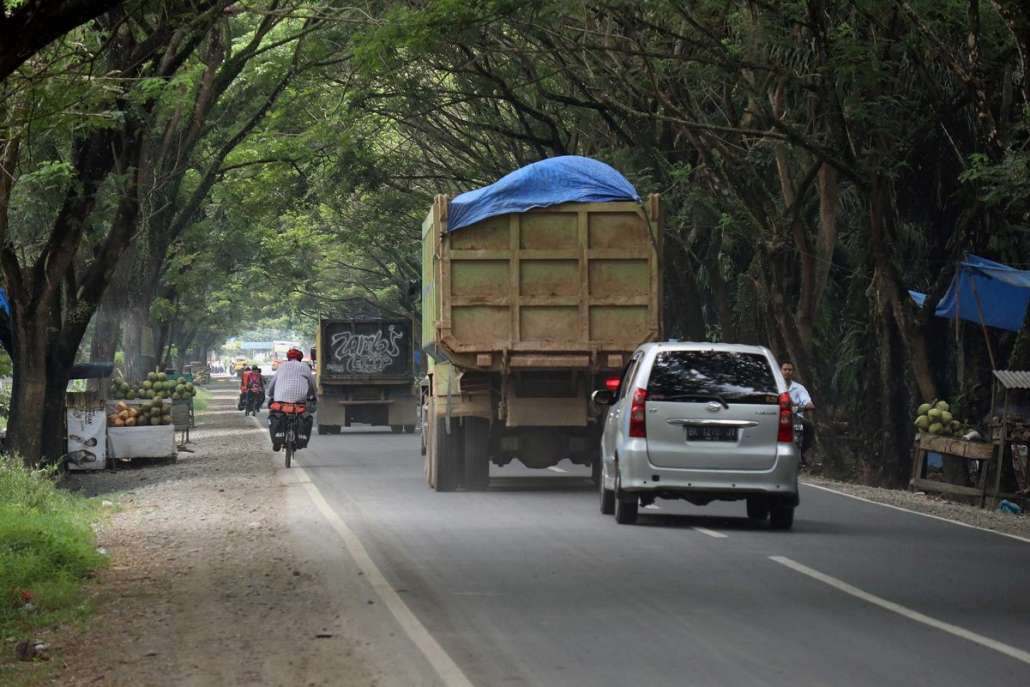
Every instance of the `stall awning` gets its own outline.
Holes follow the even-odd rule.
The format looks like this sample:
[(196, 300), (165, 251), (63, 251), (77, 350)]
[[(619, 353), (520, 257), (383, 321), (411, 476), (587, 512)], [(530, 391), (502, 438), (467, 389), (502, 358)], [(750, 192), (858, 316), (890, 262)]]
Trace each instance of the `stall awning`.
[[(948, 289), (939, 303), (935, 312), (936, 316), (951, 319), (957, 317), (963, 320), (1017, 332), (1022, 328), (1030, 298), (1030, 271), (1022, 270), (976, 256), (970, 255), (961, 263)], [(922, 308), (927, 294), (910, 290), (911, 298)]]

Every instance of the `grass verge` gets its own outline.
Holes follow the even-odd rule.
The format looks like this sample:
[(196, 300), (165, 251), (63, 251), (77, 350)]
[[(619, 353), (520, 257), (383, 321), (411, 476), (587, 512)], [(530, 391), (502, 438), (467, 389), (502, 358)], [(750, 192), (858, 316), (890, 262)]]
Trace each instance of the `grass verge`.
[(0, 458), (0, 639), (27, 635), (35, 628), (84, 618), (90, 611), (83, 588), (85, 578), (106, 562), (105, 557), (97, 552), (93, 524), (99, 517), (99, 506), (96, 501), (58, 489), (53, 481), (53, 472), (44, 470), (29, 471), (10, 458)]
[(207, 410), (209, 402), (212, 396), (210, 391), (199, 386), (195, 388), (197, 392), (193, 399), (194, 409), (194, 414), (199, 414)]

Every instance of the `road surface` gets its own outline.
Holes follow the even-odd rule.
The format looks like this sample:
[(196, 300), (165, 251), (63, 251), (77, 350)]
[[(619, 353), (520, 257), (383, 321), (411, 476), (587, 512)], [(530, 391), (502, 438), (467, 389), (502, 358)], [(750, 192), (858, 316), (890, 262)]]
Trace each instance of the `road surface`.
[(342, 538), (325, 544), (368, 555), (369, 574), (382, 575), (385, 602), (437, 669), (423, 684), (608, 686), (643, 685), (957, 685), (1022, 683), (1030, 673), (1030, 543), (892, 509), (804, 486), (793, 531), (781, 533), (748, 523), (742, 502), (695, 507), (683, 502), (658, 501), (657, 508), (643, 509), (636, 526), (621, 526), (599, 513), (597, 496), (585, 469), (563, 462), (559, 470), (531, 471), (516, 464), (492, 469), (490, 492), (438, 494), (425, 487), (418, 436), (355, 428), (336, 436), (315, 436), (299, 457), (300, 471), (326, 516), (335, 520)]

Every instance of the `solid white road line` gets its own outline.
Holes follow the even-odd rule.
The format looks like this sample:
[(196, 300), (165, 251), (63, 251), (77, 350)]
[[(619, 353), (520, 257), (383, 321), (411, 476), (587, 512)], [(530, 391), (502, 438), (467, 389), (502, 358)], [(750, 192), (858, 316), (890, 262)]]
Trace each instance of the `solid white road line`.
[(643, 506), (644, 509), (649, 510), (658, 510), (661, 508), (656, 504), (649, 504), (645, 506)]
[(701, 533), (714, 538), (727, 538), (727, 535), (719, 532), (704, 528), (695, 526), (693, 529)]
[(389, 609), (406, 634), (422, 652), (447, 687), (472, 687), (472, 684), (453, 660), (408, 607), (386, 579), (369, 555), (359, 538), (331, 507), (302, 468), (296, 467), (296, 471), (300, 473), (305, 488), (314, 504), (341, 538), (348, 551), (380, 598)]
[[(295, 463), (291, 471), (298, 474), (312, 502), (342, 540), (349, 553), (379, 597), (391, 612), (405, 633), (420, 650), (439, 676), (445, 687), (474, 687), (453, 660), (406, 605), (399, 595), (391, 586), (369, 555), (358, 537), (330, 506), (303, 468)], [(256, 424), (262, 426), (257, 418), (250, 417)], [(276, 453), (275, 457), (280, 457), (282, 453)]]
[(556, 466), (550, 466), (546, 469), (559, 473), (567, 473), (567, 470), (564, 469)]
[(833, 577), (820, 572), (783, 556), (769, 556), (771, 560), (862, 600), (915, 621), (943, 631), (952, 635), (980, 645), (1030, 665), (1030, 653), (955, 625), (931, 617), (864, 591)]
[(896, 510), (968, 528), (987, 532), (1026, 543), (1030, 543), (1030, 539), (1016, 535), (970, 524), (941, 516), (922, 512), (890, 504), (880, 502), (851, 494), (838, 490), (808, 482), (801, 482), (806, 486), (863, 502)]

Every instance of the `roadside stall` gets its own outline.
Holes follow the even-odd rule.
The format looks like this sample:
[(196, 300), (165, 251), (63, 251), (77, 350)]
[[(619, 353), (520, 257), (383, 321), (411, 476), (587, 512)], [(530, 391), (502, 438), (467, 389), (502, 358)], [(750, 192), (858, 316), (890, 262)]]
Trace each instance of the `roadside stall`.
[(107, 452), (108, 448), (105, 400), (109, 392), (113, 363), (84, 363), (74, 365), (70, 373), (70, 380), (90, 380), (90, 389), (86, 391), (72, 391), (66, 393), (67, 466), (69, 470), (103, 470), (107, 465)]
[[(960, 320), (978, 324), (984, 336), (993, 378), (991, 409), (984, 437), (968, 424), (951, 416), (947, 404), (923, 404), (916, 419), (917, 434), (910, 488), (978, 498), (981, 506), (993, 505), (1003, 499), (1022, 501), (1025, 508), (1030, 489), (1030, 469), (1027, 452), (1030, 441), (1030, 404), (1010, 403), (1010, 394), (1015, 391), (1024, 395), (1030, 393), (1030, 371), (999, 370), (987, 327), (1017, 332), (1022, 329), (1030, 299), (1030, 271), (1020, 270), (970, 254), (961, 262), (949, 287), (935, 310), (935, 316), (955, 321), (957, 327)], [(976, 486), (957, 485), (929, 478), (927, 460), (935, 455), (973, 461), (970, 472)], [(1011, 464), (1017, 486), (1015, 493), (1002, 493), (1002, 477)], [(911, 298), (921, 307), (925, 301), (926, 294), (910, 291)]]
[(161, 460), (174, 463), (177, 458), (178, 446), (175, 436), (174, 404), (196, 393), (191, 384), (179, 379), (170, 379), (166, 373), (150, 372), (145, 379), (135, 383), (115, 379), (111, 386), (112, 394), (106, 405), (108, 428), (108, 453), (112, 460), (127, 462), (137, 459)]

